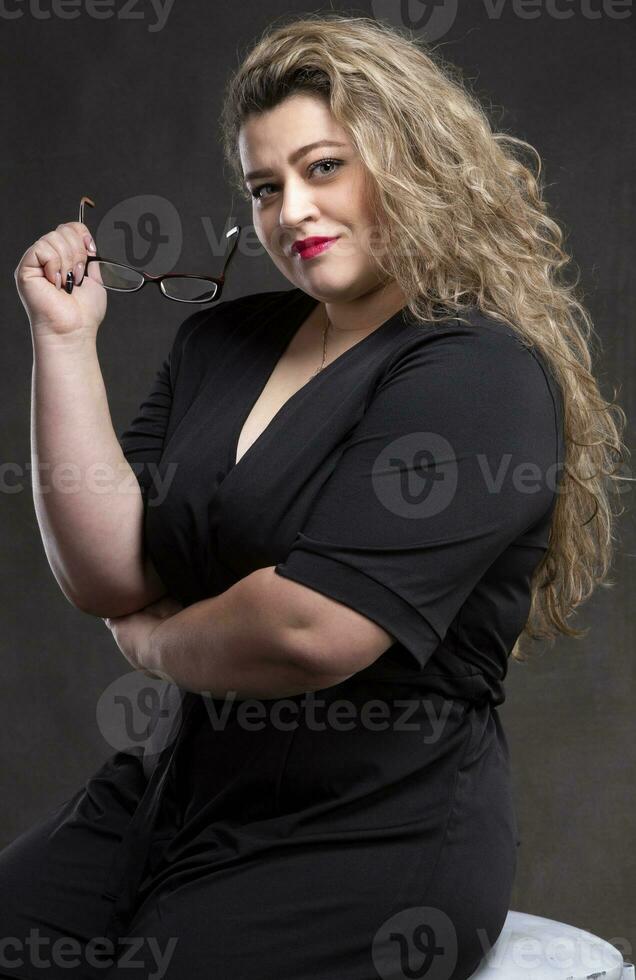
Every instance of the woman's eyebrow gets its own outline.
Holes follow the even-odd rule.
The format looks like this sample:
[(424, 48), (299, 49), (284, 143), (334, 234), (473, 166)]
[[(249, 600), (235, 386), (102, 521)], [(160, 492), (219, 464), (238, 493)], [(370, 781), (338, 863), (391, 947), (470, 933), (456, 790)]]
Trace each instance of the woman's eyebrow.
[[(301, 147), (292, 152), (288, 158), (288, 162), (293, 165), (308, 152), (320, 146), (337, 146), (342, 147), (348, 144), (339, 141), (331, 140), (320, 140)], [(244, 180), (246, 182), (255, 178), (274, 175), (272, 171), (265, 168), (264, 169), (254, 170), (245, 175)]]

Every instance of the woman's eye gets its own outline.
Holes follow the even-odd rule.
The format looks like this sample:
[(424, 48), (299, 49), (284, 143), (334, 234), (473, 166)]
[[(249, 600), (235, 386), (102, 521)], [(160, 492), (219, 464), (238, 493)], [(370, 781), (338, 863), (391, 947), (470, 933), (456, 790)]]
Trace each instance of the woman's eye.
[(330, 159), (325, 159), (318, 162), (312, 165), (310, 169), (328, 165), (336, 165), (336, 168), (339, 164), (339, 161)]
[[(316, 169), (323, 166), (332, 165), (336, 167), (336, 169), (341, 165), (342, 161), (331, 159), (323, 159), (314, 163), (309, 166), (308, 170), (313, 174)], [(266, 184), (263, 184), (258, 187), (253, 189), (251, 193), (253, 198), (257, 200), (262, 200), (261, 192), (266, 188), (276, 187), (276, 185), (270, 183)], [(336, 171), (332, 170), (322, 175), (328, 177)]]
[(260, 199), (260, 192), (266, 187), (271, 187), (271, 184), (264, 184), (256, 188), (251, 192), (253, 197), (258, 200)]

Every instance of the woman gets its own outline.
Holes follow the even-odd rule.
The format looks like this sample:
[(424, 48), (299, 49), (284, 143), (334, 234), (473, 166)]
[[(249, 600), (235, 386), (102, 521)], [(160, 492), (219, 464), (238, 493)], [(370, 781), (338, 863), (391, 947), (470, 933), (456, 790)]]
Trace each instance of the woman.
[[(172, 681), (184, 708), (150, 775), (134, 752), (118, 752), (71, 798), (0, 854), (5, 934), (20, 938), (35, 926), (49, 942), (74, 936), (83, 977), (111, 975), (95, 962), (94, 937), (109, 939), (112, 975), (148, 968), (151, 976), (366, 980), (407, 975), (462, 980), (471, 976), (500, 934), (509, 906), (518, 844), (506, 739), (498, 714), (509, 655), (522, 660), (522, 639), (580, 635), (565, 620), (608, 572), (613, 518), (606, 483), (621, 453), (622, 410), (603, 400), (591, 371), (588, 313), (557, 274), (565, 262), (561, 231), (547, 213), (537, 180), (513, 150), (527, 144), (493, 131), (476, 100), (422, 42), (367, 18), (333, 14), (290, 18), (261, 36), (228, 84), (222, 122), (224, 146), (233, 181), (251, 201), (258, 239), (293, 288), (247, 295), (192, 314), (182, 323), (147, 399), (119, 443), (112, 429), (93, 342), (106, 308), (104, 290), (89, 278), (71, 295), (53, 287), (87, 253), (80, 223), (62, 224), (28, 249), (15, 273), (35, 337), (35, 438), (45, 459), (63, 458), (133, 467), (141, 493), (118, 495), (35, 499), (48, 555), (61, 587), (77, 606), (103, 618), (134, 668)], [(26, 956), (2, 976), (42, 977)], [(46, 975), (68, 977), (53, 960)]]

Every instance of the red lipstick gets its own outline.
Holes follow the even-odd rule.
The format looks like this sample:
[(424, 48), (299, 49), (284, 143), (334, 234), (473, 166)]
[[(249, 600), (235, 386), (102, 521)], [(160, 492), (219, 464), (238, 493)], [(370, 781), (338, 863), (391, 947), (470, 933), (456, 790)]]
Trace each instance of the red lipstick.
[(319, 254), (336, 241), (338, 236), (329, 238), (320, 236), (314, 236), (301, 240), (297, 240), (292, 246), (292, 252), (299, 255), (301, 259), (308, 259)]

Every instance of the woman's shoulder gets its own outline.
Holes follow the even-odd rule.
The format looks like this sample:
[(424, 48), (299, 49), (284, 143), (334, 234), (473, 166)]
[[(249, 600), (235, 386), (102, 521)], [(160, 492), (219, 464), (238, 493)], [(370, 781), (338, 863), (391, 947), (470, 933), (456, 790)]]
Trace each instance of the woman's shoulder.
[[(529, 346), (520, 333), (510, 322), (501, 320), (475, 306), (470, 306), (463, 311), (462, 315), (450, 316), (444, 319), (415, 322), (412, 317), (405, 317), (406, 330), (397, 354), (401, 355), (413, 350), (437, 349), (445, 347), (461, 352), (486, 352), (494, 347), (502, 350), (515, 348), (529, 351)], [(437, 307), (439, 312), (443, 312), (442, 307)]]
[(299, 292), (295, 289), (290, 290), (266, 291), (253, 293), (220, 302), (211, 307), (195, 311), (183, 321), (178, 330), (176, 339), (183, 345), (196, 335), (206, 336), (214, 332), (218, 332), (224, 323), (237, 327), (246, 322), (246, 316), (253, 312), (257, 313), (282, 304), (290, 294)]
[(195, 310), (180, 324), (174, 339), (171, 352), (171, 360), (174, 372), (178, 370), (185, 357), (189, 360), (201, 358), (214, 352), (219, 353), (227, 342), (249, 332), (254, 326), (256, 317), (260, 318), (271, 310), (278, 307), (283, 308), (291, 295), (300, 292), (296, 289), (257, 292), (219, 302), (213, 306)]
[(477, 307), (471, 306), (460, 316), (441, 321), (407, 322), (406, 330), (385, 367), (390, 371), (398, 371), (408, 365), (455, 373), (455, 381), (462, 377), (486, 378), (507, 377), (537, 382), (545, 375), (544, 384), (552, 381), (546, 359), (536, 345), (531, 344), (510, 322), (500, 320)]
[(421, 384), (422, 398), (426, 400), (433, 390), (458, 410), (467, 409), (477, 397), (481, 407), (492, 407), (494, 417), (501, 412), (529, 414), (539, 412), (554, 419), (560, 425), (563, 410), (561, 393), (547, 359), (535, 344), (531, 344), (510, 322), (500, 320), (477, 307), (470, 307), (462, 316), (440, 321), (408, 322), (406, 331), (385, 364), (380, 381), (381, 387), (393, 387), (398, 398), (400, 388), (407, 390), (410, 381)]

